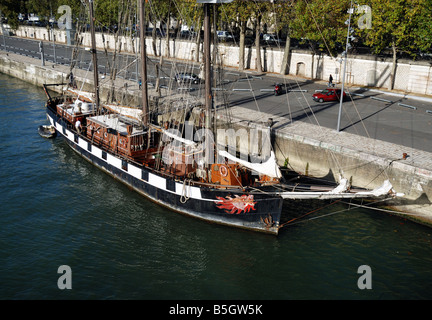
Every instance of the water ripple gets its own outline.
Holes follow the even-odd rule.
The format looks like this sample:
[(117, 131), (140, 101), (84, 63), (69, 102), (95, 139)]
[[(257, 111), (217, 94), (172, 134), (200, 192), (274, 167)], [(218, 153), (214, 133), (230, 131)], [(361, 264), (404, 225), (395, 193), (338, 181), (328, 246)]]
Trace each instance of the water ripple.
[[(113, 179), (84, 160), (71, 150), (62, 139), (46, 140), (37, 135), (37, 126), (46, 122), (43, 90), (0, 74), (0, 151), (2, 155), (0, 177), (2, 196), (0, 240), (0, 258), (2, 269), (0, 276), (0, 299), (277, 299), (432, 299), (432, 246), (430, 229), (394, 217), (368, 210), (358, 209), (286, 227), (275, 237), (209, 224), (171, 212), (152, 203)], [(288, 204), (283, 216), (286, 221), (319, 207), (309, 202), (297, 202)], [(73, 290), (59, 290), (57, 268), (64, 263), (72, 268)], [(359, 265), (369, 265), (372, 269), (373, 289), (364, 291), (357, 287)], [(333, 206), (310, 216), (311, 218), (341, 210), (344, 206)]]

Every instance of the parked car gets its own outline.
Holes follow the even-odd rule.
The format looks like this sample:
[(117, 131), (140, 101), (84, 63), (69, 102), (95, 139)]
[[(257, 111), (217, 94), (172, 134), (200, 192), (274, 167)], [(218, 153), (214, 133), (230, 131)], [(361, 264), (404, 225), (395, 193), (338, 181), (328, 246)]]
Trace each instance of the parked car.
[(274, 44), (275, 45), (280, 45), (284, 42), (282, 40), (278, 38), (275, 34), (264, 34), (263, 37), (263, 41), (270, 45)]
[(185, 72), (181, 73), (179, 73), (175, 75), (175, 80), (180, 83), (181, 82), (190, 82), (196, 84), (200, 83), (201, 81), (201, 80), (196, 74)]
[(226, 41), (232, 41), (234, 38), (232, 34), (230, 32), (226, 31), (217, 31), (217, 36), (219, 40)]
[[(332, 88), (328, 88), (324, 90), (316, 93), (312, 96), (314, 101), (319, 102), (338, 101), (340, 101), (341, 93), (341, 89)], [(346, 93), (344, 91), (343, 93), (343, 99), (347, 98), (346, 97)]]
[(187, 30), (184, 30), (180, 31), (180, 35), (179, 33), (180, 38), (192, 38), (196, 37), (197, 33), (192, 31)]

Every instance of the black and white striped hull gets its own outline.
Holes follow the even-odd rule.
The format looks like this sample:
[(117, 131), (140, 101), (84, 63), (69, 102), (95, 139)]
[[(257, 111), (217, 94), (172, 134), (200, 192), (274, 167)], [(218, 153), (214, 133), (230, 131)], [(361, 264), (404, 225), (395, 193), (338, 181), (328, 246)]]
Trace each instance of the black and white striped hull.
[[(183, 181), (176, 181), (137, 163), (129, 162), (101, 149), (85, 137), (79, 135), (67, 128), (67, 123), (47, 106), (47, 113), (49, 121), (64, 138), (72, 149), (96, 166), (144, 196), (157, 203), (170, 209), (193, 217), (220, 224), (273, 234), (278, 234), (280, 217), (284, 200), (278, 196), (270, 196), (262, 192), (245, 192), (239, 189), (229, 190), (215, 189), (203, 186), (195, 186)], [(245, 206), (245, 202), (250, 204)]]

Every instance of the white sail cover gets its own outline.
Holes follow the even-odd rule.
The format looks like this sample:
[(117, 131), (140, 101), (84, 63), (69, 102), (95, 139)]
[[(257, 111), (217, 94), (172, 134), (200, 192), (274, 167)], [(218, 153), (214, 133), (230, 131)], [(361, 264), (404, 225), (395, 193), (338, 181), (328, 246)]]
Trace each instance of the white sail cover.
[[(105, 104), (104, 107), (112, 111), (127, 117), (135, 119), (139, 121), (141, 121), (142, 117), (142, 110), (138, 108), (125, 106), (115, 105), (109, 104)], [(78, 98), (87, 101), (94, 102), (94, 94), (95, 93), (78, 90), (79, 89), (68, 88), (67, 91), (78, 96)]]
[(238, 158), (234, 156), (223, 150), (222, 151), (218, 151), (219, 155), (220, 155), (238, 163), (248, 168), (273, 178), (281, 178), (282, 176), (281, 172), (278, 165), (277, 166), (275, 155), (272, 150), (270, 157), (266, 162), (260, 163), (252, 163)]
[(392, 194), (397, 197), (401, 197), (405, 195), (401, 193), (394, 193), (393, 187), (389, 180), (385, 180), (382, 186), (370, 191), (363, 191), (355, 193), (351, 192), (346, 192), (348, 184), (347, 179), (342, 179), (340, 183), (337, 187), (330, 191), (324, 192), (295, 192), (293, 191), (283, 192), (279, 194), (282, 198), (287, 199), (342, 199), (365, 198), (372, 198), (384, 196), (390, 194)]
[(176, 134), (175, 130), (171, 131), (160, 128), (159, 130), (164, 134), (169, 137), (174, 139), (186, 145), (195, 147), (195, 148), (197, 147), (197, 143), (191, 140), (187, 139), (185, 139)]
[(89, 102), (94, 102), (95, 98), (94, 97), (94, 93), (90, 92), (83, 91), (76, 89), (71, 88), (67, 88), (67, 91), (78, 96), (78, 100), (79, 99), (85, 100)]
[(124, 116), (135, 119), (139, 121), (142, 119), (142, 110), (137, 108), (129, 107), (125, 106), (111, 105), (108, 104), (103, 106), (107, 108), (114, 112), (118, 113)]

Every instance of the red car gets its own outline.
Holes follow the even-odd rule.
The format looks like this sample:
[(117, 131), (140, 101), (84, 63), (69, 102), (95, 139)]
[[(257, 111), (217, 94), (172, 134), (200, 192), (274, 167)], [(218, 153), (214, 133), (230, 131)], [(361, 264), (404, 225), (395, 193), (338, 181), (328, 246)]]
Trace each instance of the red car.
[[(317, 102), (339, 101), (340, 101), (341, 91), (341, 89), (332, 88), (328, 88), (320, 92), (316, 92), (318, 93), (313, 94), (313, 100)], [(344, 91), (343, 95), (343, 99), (347, 98), (346, 97), (346, 93)]]

